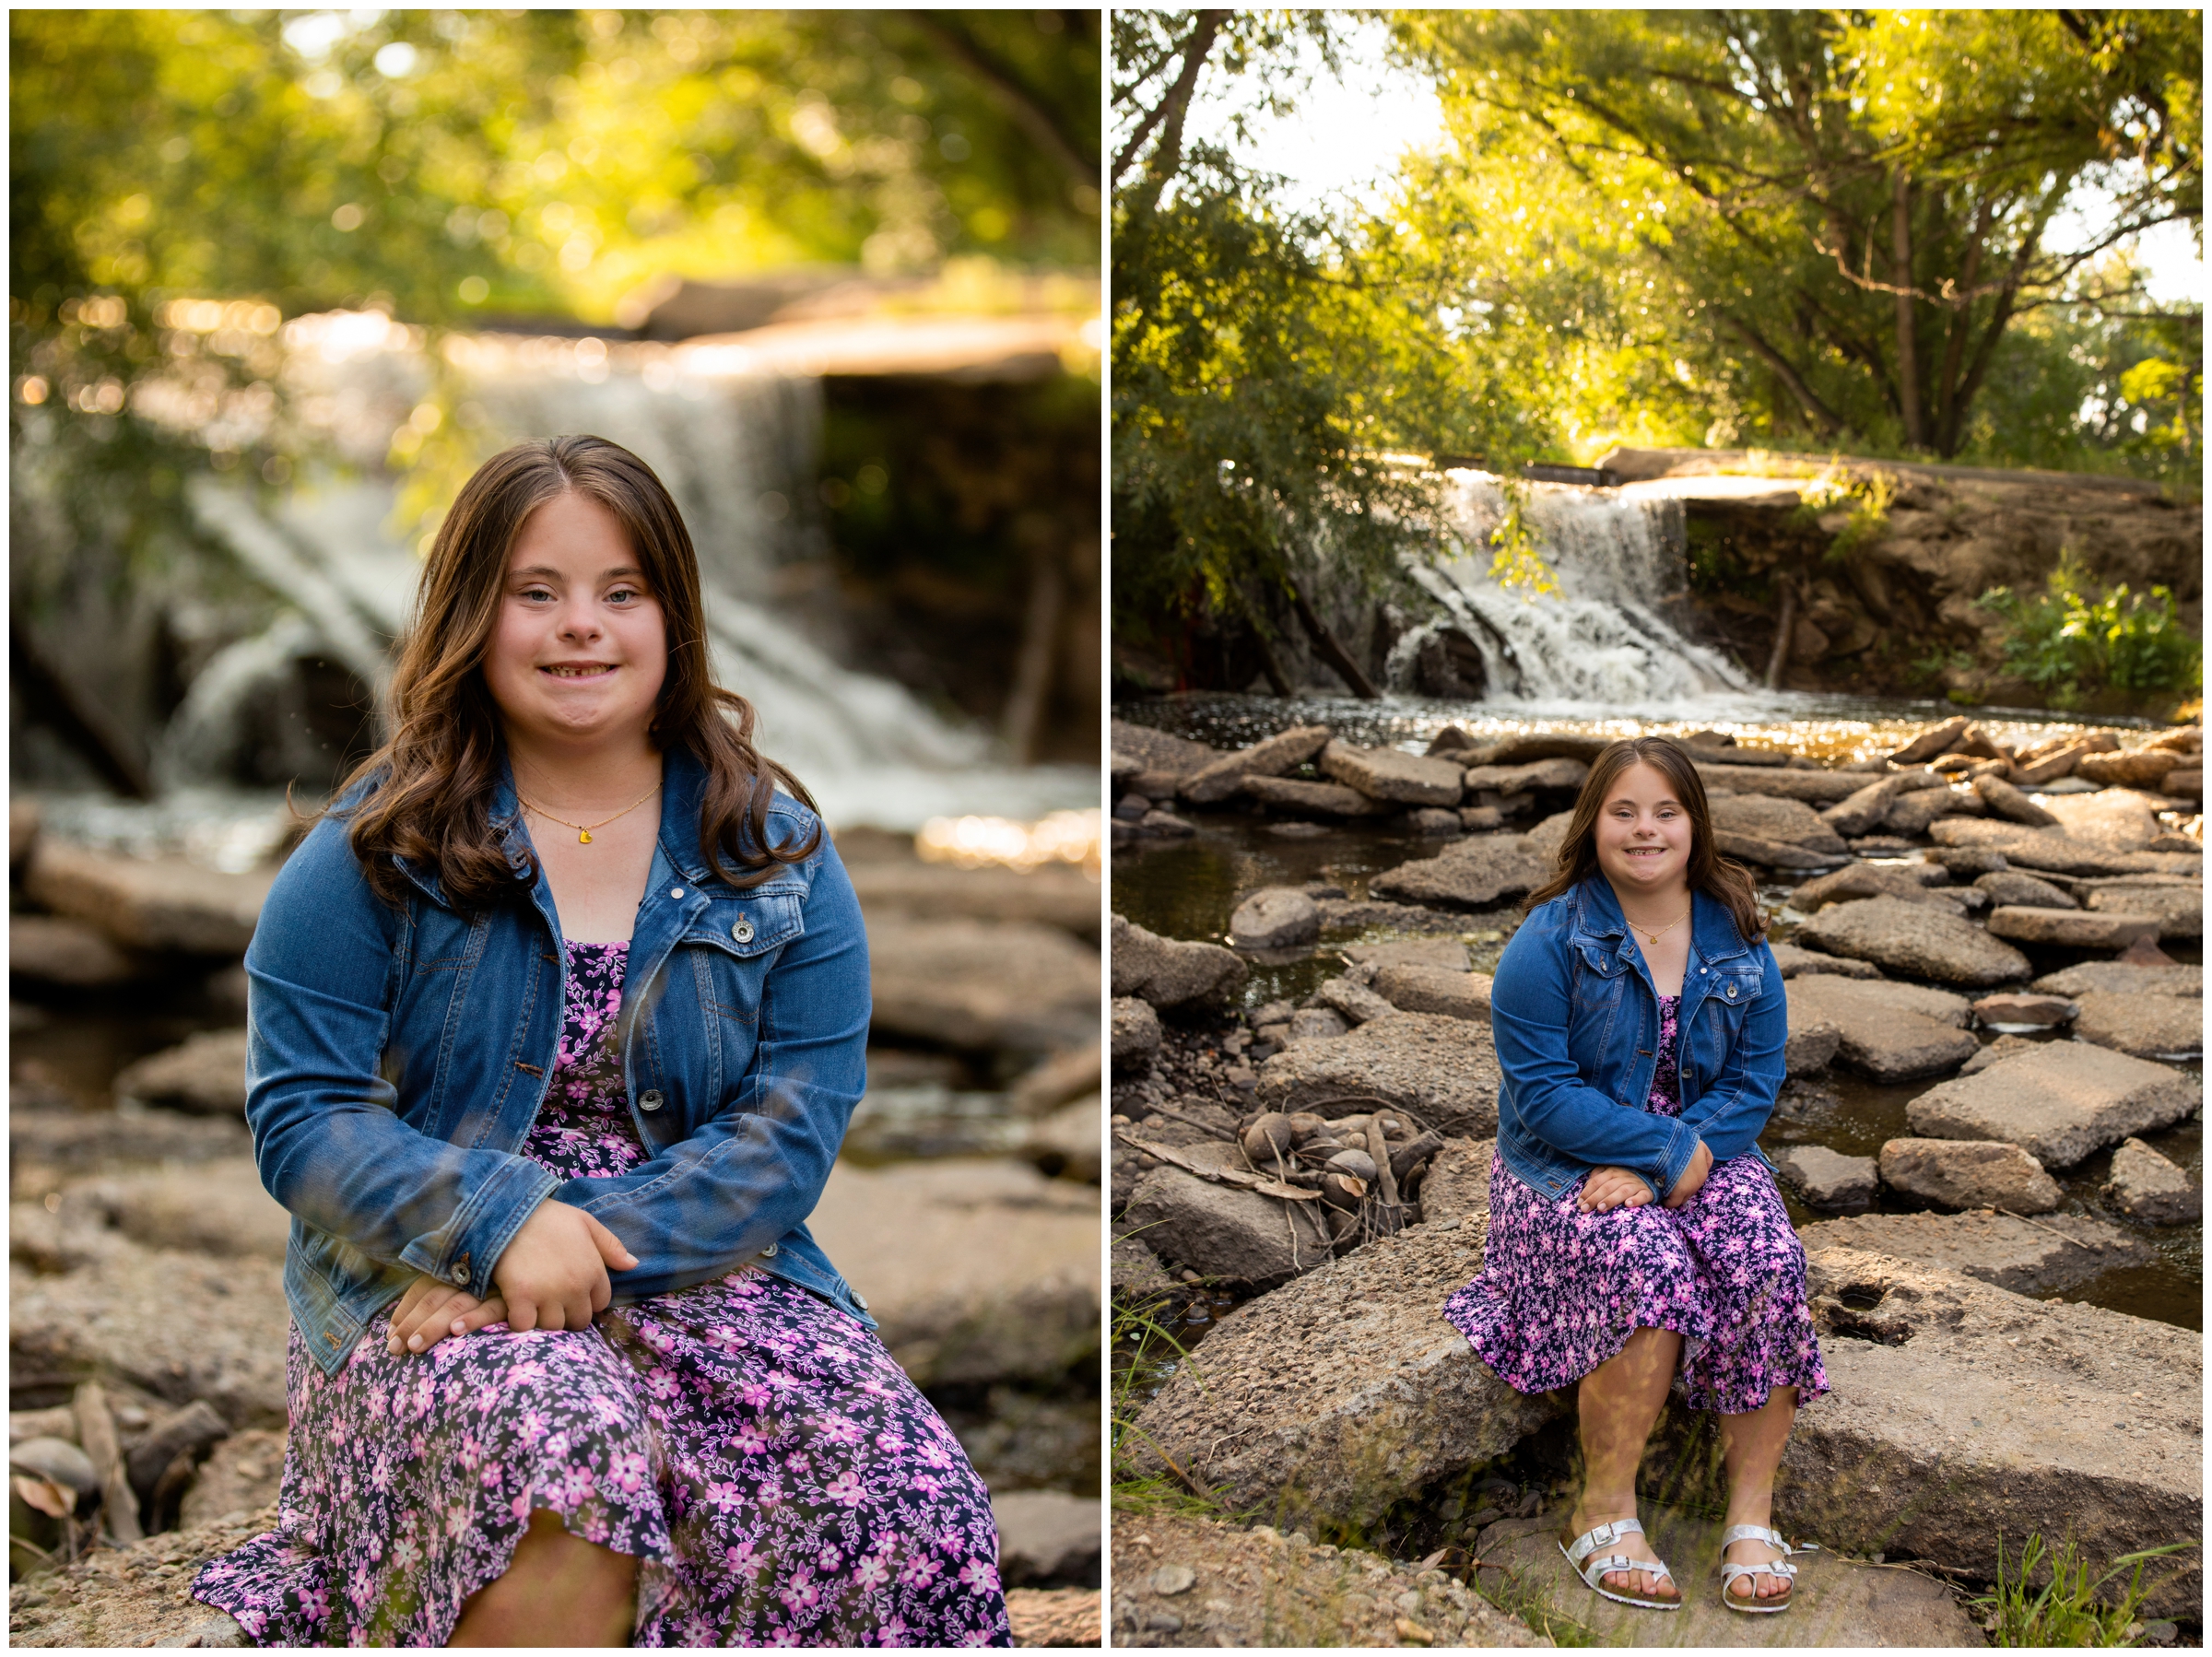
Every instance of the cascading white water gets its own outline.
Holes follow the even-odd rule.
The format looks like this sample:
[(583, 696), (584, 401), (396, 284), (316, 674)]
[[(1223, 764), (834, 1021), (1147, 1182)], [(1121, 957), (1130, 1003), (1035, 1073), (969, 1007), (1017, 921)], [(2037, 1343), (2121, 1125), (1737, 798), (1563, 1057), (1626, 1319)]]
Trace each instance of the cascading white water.
[(1393, 650), (1386, 672), (1394, 688), (1407, 688), (1423, 647), (1446, 629), (1460, 635), (1481, 655), (1486, 699), (1547, 704), (1643, 705), (1752, 688), (1741, 670), (1716, 652), (1689, 640), (1665, 617), (1665, 600), (1683, 584), (1686, 545), (1681, 501), (1561, 485), (1523, 483), (1524, 522), (1560, 590), (1541, 595), (1504, 586), (1491, 576), (1490, 536), (1511, 510), (1501, 480), (1487, 473), (1460, 469), (1448, 474), (1447, 522), (1456, 545), (1450, 553), (1408, 560), (1408, 575), (1435, 600), (1441, 613), (1407, 632)]

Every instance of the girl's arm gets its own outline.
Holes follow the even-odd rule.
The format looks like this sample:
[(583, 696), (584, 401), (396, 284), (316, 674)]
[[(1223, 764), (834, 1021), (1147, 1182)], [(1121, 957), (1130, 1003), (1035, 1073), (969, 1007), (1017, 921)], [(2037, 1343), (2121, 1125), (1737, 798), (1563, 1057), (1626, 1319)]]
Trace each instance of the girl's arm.
[(1670, 1193), (1694, 1156), (1699, 1135), (1692, 1125), (1614, 1100), (1586, 1085), (1568, 1046), (1572, 992), (1571, 958), (1565, 940), (1545, 929), (1524, 925), (1509, 945), (1494, 979), (1490, 1024), (1502, 1071), (1521, 1121), (1531, 1133), (1564, 1155), (1590, 1165), (1623, 1167), (1646, 1181), (1657, 1201)]
[(554, 1191), (558, 1200), (581, 1207), (618, 1235), (641, 1262), (637, 1267), (611, 1274), (617, 1304), (711, 1279), (758, 1254), (805, 1221), (818, 1203), (863, 1089), (871, 1003), (865, 933), (850, 879), (827, 838), (804, 905), (804, 930), (779, 955), (763, 985), (754, 1060), (728, 1108), (692, 1134), (618, 1178), (574, 1178)]
[(1697, 1103), (1685, 1111), (1681, 1120), (1700, 1134), (1717, 1162), (1748, 1154), (1768, 1121), (1785, 1074), (1783, 1053), (1787, 1032), (1787, 1006), (1784, 983), (1771, 948), (1762, 943), (1756, 952), (1763, 970), (1758, 996), (1745, 1011), (1739, 1031), (1718, 1075), (1706, 1081)]

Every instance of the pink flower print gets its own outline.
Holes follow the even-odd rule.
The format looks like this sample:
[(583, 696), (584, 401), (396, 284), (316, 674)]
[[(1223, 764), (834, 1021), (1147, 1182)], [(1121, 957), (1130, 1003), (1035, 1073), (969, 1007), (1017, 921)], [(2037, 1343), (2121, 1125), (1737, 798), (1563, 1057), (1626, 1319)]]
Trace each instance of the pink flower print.
[[(725, 1512), (736, 1510), (746, 1505), (746, 1498), (743, 1489), (734, 1482), (725, 1480), (710, 1483), (705, 1489), (705, 1499), (718, 1510)], [(750, 1545), (748, 1542), (746, 1545), (749, 1551)]]
[(861, 1428), (847, 1417), (832, 1415), (822, 1424), (818, 1435), (822, 1441), (833, 1445), (848, 1445), (860, 1443), (865, 1436)]
[(894, 1613), (881, 1627), (882, 1643), (888, 1647), (903, 1647), (909, 1644), (910, 1627), (904, 1622), (903, 1617)]
[(747, 1422), (741, 1425), (734, 1440), (734, 1448), (742, 1455), (750, 1456), (764, 1453), (770, 1446), (770, 1436), (759, 1423)]
[(855, 1471), (847, 1467), (822, 1492), (826, 1498), (846, 1508), (855, 1507), (865, 1499), (865, 1492)]
[(468, 1530), (474, 1517), (473, 1510), (465, 1504), (457, 1504), (448, 1509), (443, 1524), (448, 1539), (459, 1537)]
[(737, 1396), (740, 1402), (749, 1408), (757, 1410), (764, 1408), (771, 1401), (772, 1395), (769, 1388), (757, 1381), (748, 1381), (738, 1390)]
[(531, 1499), (527, 1491), (516, 1494), (510, 1501), (509, 1508), (512, 1516), (519, 1522), (527, 1522), (531, 1508)]
[(856, 1561), (852, 1579), (863, 1591), (870, 1591), (884, 1585), (889, 1581), (890, 1573), (888, 1559), (881, 1556), (869, 1556)]
[(749, 1577), (759, 1569), (764, 1561), (750, 1538), (742, 1538), (737, 1545), (725, 1550), (725, 1563), (731, 1572), (741, 1577)]
[(533, 1409), (524, 1411), (517, 1422), (516, 1430), (524, 1442), (534, 1445), (546, 1437), (549, 1429), (549, 1425), (542, 1412)]
[(400, 1539), (394, 1547), (392, 1553), (392, 1562), (394, 1569), (401, 1571), (410, 1571), (424, 1557), (418, 1543), (410, 1535)]
[(940, 1566), (935, 1559), (925, 1555), (916, 1555), (909, 1558), (900, 1573), (900, 1581), (905, 1587), (924, 1587), (934, 1581), (939, 1573)]
[(812, 1611), (819, 1604), (822, 1597), (821, 1590), (815, 1581), (812, 1569), (805, 1565), (799, 1565), (778, 1594), (784, 1604), (795, 1615)]

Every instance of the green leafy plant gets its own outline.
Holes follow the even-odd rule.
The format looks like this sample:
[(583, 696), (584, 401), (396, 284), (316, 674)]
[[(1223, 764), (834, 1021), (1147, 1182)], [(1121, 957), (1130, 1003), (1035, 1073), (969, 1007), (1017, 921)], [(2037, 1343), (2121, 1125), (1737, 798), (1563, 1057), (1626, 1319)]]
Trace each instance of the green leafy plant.
[[(2138, 1616), (2148, 1595), (2143, 1577), (2149, 1562), (2197, 1546), (2194, 1542), (2176, 1543), (2124, 1555), (2095, 1579), (2075, 1539), (2069, 1536), (2049, 1557), (2050, 1580), (2039, 1592), (2029, 1585), (2047, 1553), (2041, 1534), (2030, 1534), (2021, 1550), (2016, 1569), (2008, 1570), (2000, 1534), (1997, 1581), (1993, 1592), (1966, 1603), (1982, 1615), (1983, 1626), (1999, 1647), (2119, 1647), (2136, 1645), (2143, 1630)], [(2117, 1600), (2099, 1598), (2100, 1592), (2132, 1566), (2133, 1571)]]
[(2045, 593), (2029, 598), (2002, 586), (1986, 591), (1976, 603), (2010, 624), (2004, 646), (2006, 670), (2048, 691), (2058, 707), (2076, 705), (2096, 690), (2176, 691), (2202, 689), (2202, 646), (2182, 624), (2170, 589), (2154, 584), (2147, 594), (2135, 594), (2122, 582), (2094, 596), (2088, 573), (2070, 548), (2047, 581)]
[(1543, 558), (1526, 519), (1526, 488), (1520, 478), (1501, 477), (1500, 488), (1508, 504), (1507, 513), (1488, 537), (1493, 557), (1489, 575), (1503, 587), (1523, 589), (1527, 599), (1559, 593), (1559, 582)]

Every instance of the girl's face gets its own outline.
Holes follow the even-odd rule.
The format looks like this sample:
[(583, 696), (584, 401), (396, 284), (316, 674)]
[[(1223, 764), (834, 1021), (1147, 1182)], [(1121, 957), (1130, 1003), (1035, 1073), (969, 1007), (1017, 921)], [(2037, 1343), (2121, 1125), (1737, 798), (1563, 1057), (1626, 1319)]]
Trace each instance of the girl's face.
[(483, 665), (487, 683), (512, 737), (561, 746), (645, 739), (668, 666), (665, 618), (620, 523), (607, 509), (585, 495), (569, 491), (535, 509), (524, 520), (511, 552), (500, 610)]
[(1620, 894), (1668, 897), (1686, 889), (1693, 837), (1690, 817), (1665, 772), (1640, 760), (1617, 776), (1596, 817), (1594, 835), (1598, 866)]

